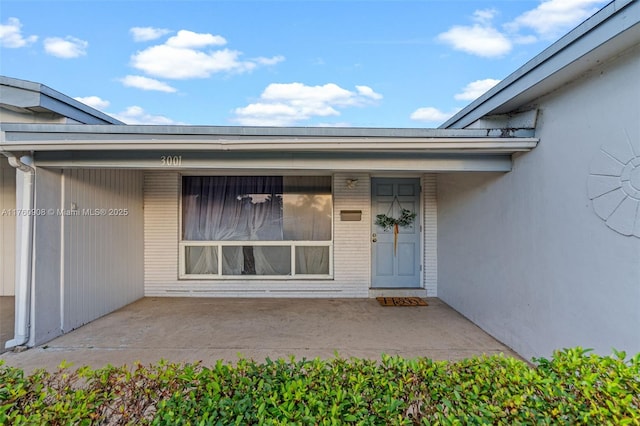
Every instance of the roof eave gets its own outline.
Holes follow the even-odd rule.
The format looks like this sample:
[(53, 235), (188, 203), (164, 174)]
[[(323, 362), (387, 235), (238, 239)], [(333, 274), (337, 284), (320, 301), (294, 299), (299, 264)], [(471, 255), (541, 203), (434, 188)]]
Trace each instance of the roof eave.
[(503, 131), (463, 129), (414, 129), (265, 127), (166, 126), (102, 126), (66, 125), (3, 124), (0, 136), (0, 149), (13, 152), (36, 151), (156, 151), (161, 150), (173, 152), (185, 151), (254, 152), (377, 152), (409, 153), (413, 152), (480, 153), (508, 153), (528, 151), (534, 148), (538, 141), (530, 131), (513, 136)]
[(256, 139), (251, 140), (233, 141), (228, 140), (200, 141), (181, 139), (169, 141), (144, 141), (123, 139), (116, 143), (112, 142), (97, 144), (93, 141), (72, 141), (40, 142), (30, 141), (15, 143), (0, 143), (0, 151), (14, 152), (87, 151), (155, 151), (178, 152), (198, 151), (215, 152), (376, 152), (403, 153), (426, 152), (455, 153), (500, 153), (507, 154), (529, 151), (536, 147), (538, 140), (534, 138), (518, 138), (506, 139), (486, 138), (453, 139), (437, 138), (406, 141), (389, 138), (380, 140), (368, 139), (334, 140), (330, 139), (284, 140), (261, 141)]
[(13, 78), (4, 76), (0, 76), (0, 88), (4, 87), (13, 89), (23, 91), (29, 94), (25, 99), (27, 103), (23, 105), (15, 105), (18, 107), (34, 111), (45, 110), (84, 124), (105, 124), (120, 125), (124, 124), (123, 122), (46, 86), (42, 84)]
[[(552, 76), (556, 76), (552, 83), (555, 87), (586, 71), (601, 59), (598, 55), (610, 55), (611, 49), (597, 49), (617, 39), (617, 44), (613, 47), (619, 52), (638, 43), (640, 39), (640, 4), (638, 0), (616, 0), (609, 4), (534, 58), (445, 122), (438, 128), (447, 129), (460, 129), (465, 128), (485, 116), (516, 111), (530, 99), (550, 90), (542, 85), (546, 81), (550, 81)], [(593, 55), (592, 60), (585, 60), (588, 55)], [(533, 89), (540, 88), (538, 92)]]

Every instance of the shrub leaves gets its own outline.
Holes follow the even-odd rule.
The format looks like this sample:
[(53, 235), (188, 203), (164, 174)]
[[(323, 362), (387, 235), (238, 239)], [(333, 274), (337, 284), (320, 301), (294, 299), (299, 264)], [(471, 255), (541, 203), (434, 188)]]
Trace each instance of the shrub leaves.
[(593, 424), (640, 425), (640, 354), (628, 359), (626, 353), (614, 351), (613, 356), (598, 356), (580, 347), (556, 351), (551, 359), (534, 359), (535, 366), (503, 355), (475, 357), (456, 362), (435, 361), (426, 358), (408, 359), (384, 355), (379, 362), (356, 358), (344, 359), (337, 356), (330, 360), (270, 360), (260, 363), (241, 358), (234, 364), (219, 361), (210, 368), (201, 364), (174, 364), (163, 361), (155, 365), (111, 366), (95, 370), (85, 367), (75, 370), (64, 364), (52, 374), (41, 369), (26, 377), (22, 370), (6, 366), (0, 360), (0, 424), (101, 425), (247, 425), (256, 424), (273, 425), (304, 424), (327, 425), (350, 424), (366, 425), (545, 424)]

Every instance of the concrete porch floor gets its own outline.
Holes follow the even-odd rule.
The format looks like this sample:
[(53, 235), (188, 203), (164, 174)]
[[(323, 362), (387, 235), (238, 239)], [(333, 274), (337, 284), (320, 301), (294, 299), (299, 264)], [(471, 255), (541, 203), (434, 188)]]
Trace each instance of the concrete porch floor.
[(339, 356), (379, 359), (383, 353), (408, 357), (424, 356), (439, 360), (455, 360), (478, 355), (503, 353), (509, 356), (519, 357), (513, 351), (490, 336), (437, 298), (428, 298), (429, 307), (381, 307), (375, 299), (233, 299), (211, 298), (144, 298), (125, 307), (38, 347), (21, 352), (7, 352), (0, 355), (7, 365), (18, 367), (30, 372), (37, 368), (54, 369), (64, 360), (78, 367), (86, 364), (96, 369), (107, 365), (131, 365), (137, 361), (147, 364), (163, 359), (175, 362), (191, 362), (202, 361), (204, 365), (212, 365), (218, 359), (236, 361), (239, 355), (259, 361), (293, 355), (297, 358), (333, 358), (336, 352)]

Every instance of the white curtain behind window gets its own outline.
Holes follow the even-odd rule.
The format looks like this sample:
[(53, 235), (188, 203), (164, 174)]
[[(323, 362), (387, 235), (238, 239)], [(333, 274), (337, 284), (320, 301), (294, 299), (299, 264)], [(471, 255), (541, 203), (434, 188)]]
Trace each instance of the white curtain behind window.
[[(285, 240), (306, 241), (331, 241), (332, 208), (331, 187), (330, 176), (284, 176), (284, 227), (283, 231)], [(296, 274), (329, 274), (329, 247), (300, 247), (296, 252)]]
[[(184, 176), (183, 181), (183, 240), (190, 241), (331, 241), (331, 216), (332, 206), (330, 177), (270, 176)], [(254, 274), (259, 275), (287, 275), (291, 273), (290, 248), (283, 246), (225, 246), (222, 251), (222, 275)], [(303, 274), (328, 274), (329, 250), (324, 247), (303, 247), (296, 250), (296, 272)], [(188, 274), (217, 274), (218, 254), (216, 249), (194, 247), (186, 251), (186, 270)]]
[[(189, 176), (183, 178), (183, 239), (191, 241), (233, 241), (282, 240), (282, 177), (247, 176), (237, 177), (211, 176), (201, 177)], [(283, 262), (278, 259), (270, 260), (263, 248), (252, 247), (255, 260), (255, 270), (247, 271), (242, 246), (223, 249), (223, 275), (239, 275), (244, 273), (276, 275), (282, 272), (274, 269), (271, 263), (278, 265)], [(193, 259), (187, 259), (187, 270), (192, 274), (207, 274), (216, 269), (218, 253), (214, 250), (204, 250), (200, 253), (194, 253)], [(251, 251), (246, 247), (245, 253)]]

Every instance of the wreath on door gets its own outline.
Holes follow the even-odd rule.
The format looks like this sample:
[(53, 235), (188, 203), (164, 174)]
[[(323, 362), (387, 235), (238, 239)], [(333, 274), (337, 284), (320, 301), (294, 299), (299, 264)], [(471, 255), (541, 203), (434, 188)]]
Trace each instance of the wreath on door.
[[(397, 196), (395, 196), (386, 214), (380, 214), (376, 215), (376, 220), (375, 224), (381, 227), (386, 231), (393, 228), (394, 236), (394, 256), (397, 254), (397, 244), (399, 229), (399, 227), (407, 227), (411, 225), (416, 217), (416, 213), (402, 207)], [(396, 218), (391, 215), (393, 207), (397, 203), (401, 211), (400, 217)]]

